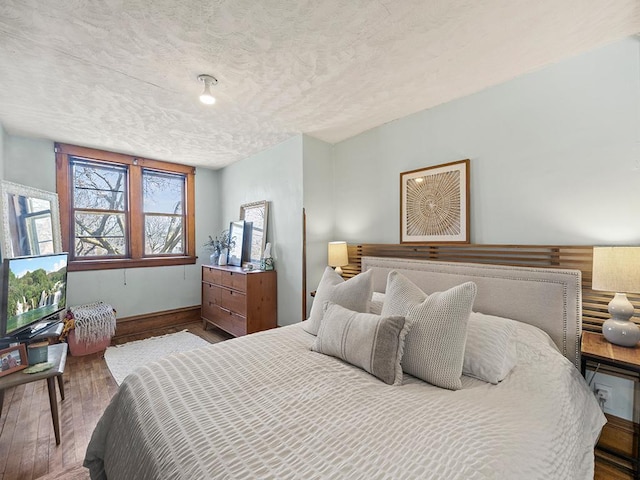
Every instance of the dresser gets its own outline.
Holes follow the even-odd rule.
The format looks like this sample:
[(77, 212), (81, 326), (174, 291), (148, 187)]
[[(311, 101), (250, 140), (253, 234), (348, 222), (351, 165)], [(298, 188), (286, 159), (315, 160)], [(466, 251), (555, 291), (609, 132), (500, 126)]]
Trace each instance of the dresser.
[(257, 270), (243, 271), (241, 267), (202, 265), (202, 305), (201, 314), (204, 329), (211, 324), (235, 336), (239, 336), (277, 327), (277, 279), (275, 271), (261, 271)]

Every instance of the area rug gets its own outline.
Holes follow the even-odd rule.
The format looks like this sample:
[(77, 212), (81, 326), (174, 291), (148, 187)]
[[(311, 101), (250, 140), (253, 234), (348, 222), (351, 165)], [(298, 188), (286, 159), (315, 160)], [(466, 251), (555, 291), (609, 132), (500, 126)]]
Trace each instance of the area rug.
[(198, 336), (185, 331), (179, 332), (127, 343), (107, 348), (104, 355), (105, 360), (109, 369), (117, 384), (120, 385), (127, 375), (137, 368), (141, 366), (172, 354), (184, 352), (210, 345), (210, 343)]

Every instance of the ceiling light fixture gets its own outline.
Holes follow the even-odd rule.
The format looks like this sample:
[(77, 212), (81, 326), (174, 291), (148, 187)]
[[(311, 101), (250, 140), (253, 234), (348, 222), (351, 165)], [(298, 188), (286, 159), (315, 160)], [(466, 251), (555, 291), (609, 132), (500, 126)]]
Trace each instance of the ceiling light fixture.
[(203, 91), (199, 97), (200, 101), (205, 104), (210, 105), (214, 104), (216, 100), (212, 94), (210, 88), (213, 85), (217, 85), (218, 81), (215, 77), (206, 74), (202, 74), (198, 76), (198, 80), (204, 83), (204, 87)]

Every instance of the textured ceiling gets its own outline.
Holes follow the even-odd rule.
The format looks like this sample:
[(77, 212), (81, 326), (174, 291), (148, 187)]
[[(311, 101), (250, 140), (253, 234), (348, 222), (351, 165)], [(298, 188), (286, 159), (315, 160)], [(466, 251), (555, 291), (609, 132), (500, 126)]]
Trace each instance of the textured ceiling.
[[(32, 136), (216, 169), (303, 133), (334, 143), (381, 124), (460, 97), (640, 31), (640, 0), (229, 0), (1, 0), (0, 5), (0, 122), (10, 134)], [(212, 90), (218, 101), (214, 106), (204, 106), (197, 99), (202, 87), (196, 76), (202, 73), (214, 74), (220, 82)]]

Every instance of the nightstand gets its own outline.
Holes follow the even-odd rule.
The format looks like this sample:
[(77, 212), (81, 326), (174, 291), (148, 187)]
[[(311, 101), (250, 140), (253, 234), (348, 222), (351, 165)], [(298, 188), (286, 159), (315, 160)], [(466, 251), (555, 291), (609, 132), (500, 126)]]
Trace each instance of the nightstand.
[[(611, 415), (607, 415), (608, 422), (603, 430), (596, 449), (596, 457), (600, 460), (613, 464), (619, 469), (631, 474), (636, 479), (640, 479), (640, 457), (638, 427), (638, 423), (627, 421)], [(591, 332), (583, 332), (581, 346), (581, 372), (586, 378), (586, 368), (588, 363), (599, 367), (603, 365), (610, 367), (629, 377), (634, 377), (636, 382), (640, 381), (640, 347), (631, 348), (623, 347), (612, 344), (605, 339), (603, 335)], [(634, 395), (634, 411), (636, 411), (637, 399)], [(609, 370), (605, 373), (616, 373)]]

